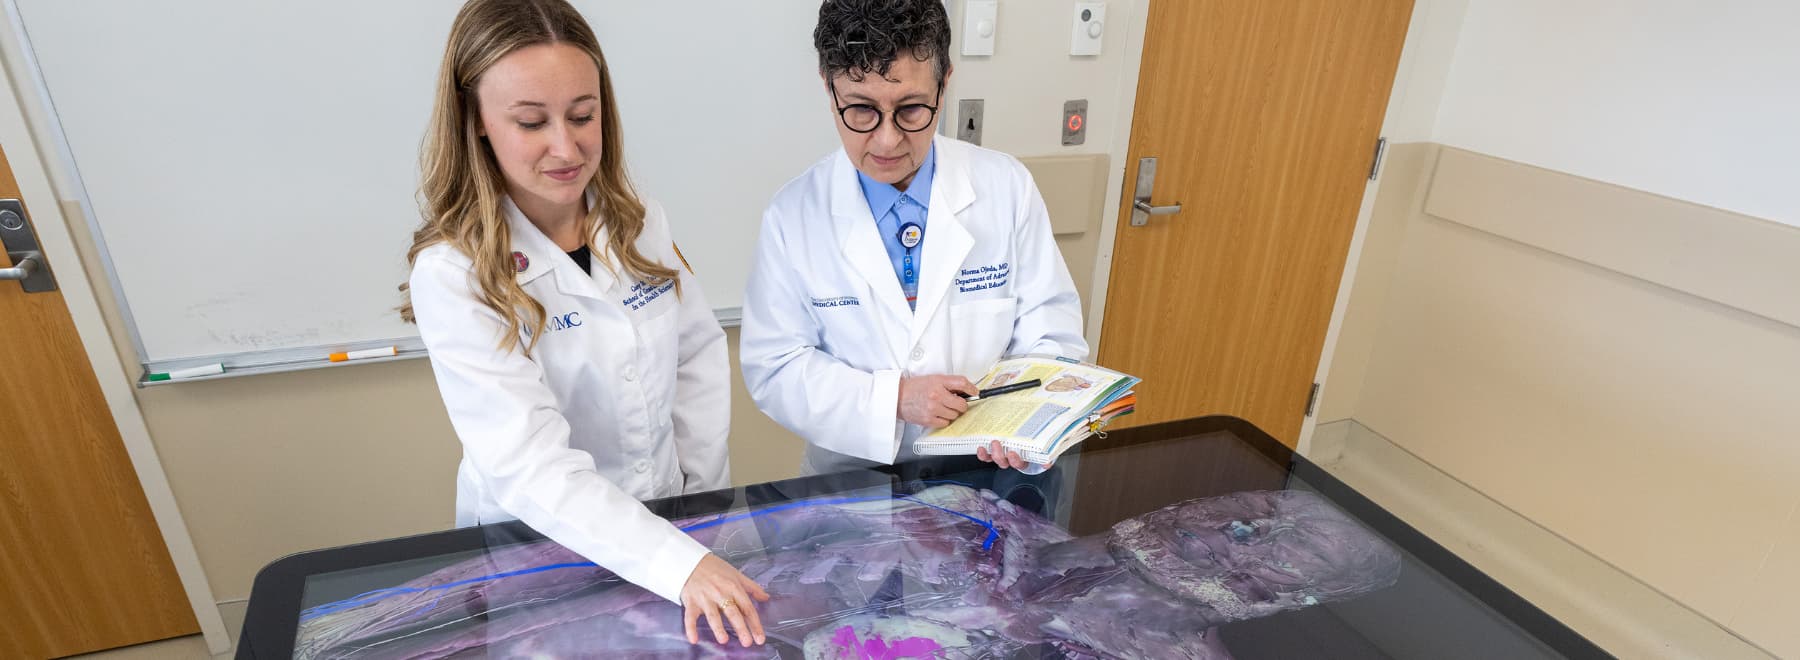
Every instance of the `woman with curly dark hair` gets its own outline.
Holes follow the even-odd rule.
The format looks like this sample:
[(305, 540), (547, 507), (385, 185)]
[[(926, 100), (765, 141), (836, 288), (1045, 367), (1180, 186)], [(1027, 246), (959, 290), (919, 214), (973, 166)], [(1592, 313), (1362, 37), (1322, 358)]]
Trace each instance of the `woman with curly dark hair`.
[[(821, 473), (897, 462), (914, 456), (910, 442), (929, 429), (944, 427), (968, 409), (963, 396), (1004, 355), (1034, 353), (1081, 359), (1087, 355), (1078, 296), (1053, 236), (1045, 205), (1028, 171), (1012, 156), (934, 135), (951, 67), (949, 20), (940, 0), (828, 0), (821, 7), (814, 35), (824, 100), (843, 145), (779, 190), (766, 211), (744, 308), (740, 358), (750, 393), (762, 411), (808, 441), (804, 472)], [(1003, 467), (1039, 470), (996, 445), (978, 455)]]

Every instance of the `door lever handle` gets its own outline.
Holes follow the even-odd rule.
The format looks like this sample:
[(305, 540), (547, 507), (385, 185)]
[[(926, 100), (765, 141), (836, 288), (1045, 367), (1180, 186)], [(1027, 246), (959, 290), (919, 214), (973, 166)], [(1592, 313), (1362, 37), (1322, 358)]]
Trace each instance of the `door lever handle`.
[(1157, 206), (1151, 203), (1157, 167), (1157, 159), (1153, 157), (1140, 158), (1130, 222), (1130, 226), (1146, 226), (1152, 216), (1161, 216), (1179, 213), (1183, 206), (1179, 203)]
[(56, 283), (49, 264), (25, 215), (22, 203), (16, 199), (0, 199), (0, 250), (7, 254), (14, 265), (9, 268), (0, 269), (0, 282), (17, 281), (23, 293), (43, 293), (57, 290)]
[(1134, 200), (1134, 209), (1153, 216), (1168, 215), (1179, 213), (1182, 209), (1182, 205), (1178, 203), (1176, 204), (1160, 206), (1153, 206), (1145, 200)]
[(0, 281), (23, 281), (27, 279), (39, 269), (40, 254), (36, 252), (24, 252), (15, 257), (15, 266), (8, 268), (0, 269)]

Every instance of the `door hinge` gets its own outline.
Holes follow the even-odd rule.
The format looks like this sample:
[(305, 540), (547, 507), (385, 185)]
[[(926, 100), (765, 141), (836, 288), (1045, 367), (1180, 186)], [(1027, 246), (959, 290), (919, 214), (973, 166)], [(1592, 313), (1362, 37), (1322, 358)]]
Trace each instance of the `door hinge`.
[(1314, 415), (1320, 389), (1320, 384), (1316, 382), (1312, 384), (1305, 411), (1305, 417), (1311, 417)]
[(1369, 182), (1377, 179), (1385, 153), (1386, 141), (1385, 137), (1379, 137), (1375, 146), (1368, 177)]

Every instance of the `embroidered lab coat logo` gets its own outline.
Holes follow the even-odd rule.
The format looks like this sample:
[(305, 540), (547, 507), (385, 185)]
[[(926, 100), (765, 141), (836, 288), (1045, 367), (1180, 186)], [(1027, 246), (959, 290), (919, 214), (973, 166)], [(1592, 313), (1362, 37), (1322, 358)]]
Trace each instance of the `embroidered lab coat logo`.
[(553, 315), (548, 319), (548, 326), (553, 331), (560, 331), (580, 327), (583, 323), (578, 312), (572, 312), (561, 316)]
[(960, 293), (969, 293), (989, 289), (1004, 287), (1010, 280), (1011, 271), (1009, 262), (1003, 262), (997, 264), (961, 269), (955, 281)]
[(634, 311), (642, 309), (674, 288), (676, 282), (672, 279), (664, 281), (659, 285), (640, 280), (631, 287), (631, 295), (620, 302), (629, 310)]

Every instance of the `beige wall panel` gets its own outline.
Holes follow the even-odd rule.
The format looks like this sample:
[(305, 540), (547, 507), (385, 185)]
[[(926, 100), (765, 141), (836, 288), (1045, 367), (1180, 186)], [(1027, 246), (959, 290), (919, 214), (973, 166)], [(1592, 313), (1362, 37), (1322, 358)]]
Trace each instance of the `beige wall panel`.
[(1106, 208), (1104, 198), (1107, 187), (1108, 156), (1104, 154), (1081, 154), (1077, 155), (1029, 157), (1020, 159), (1031, 173), (1043, 197), (1050, 216), (1055, 238), (1073, 279), (1084, 310), (1092, 300), (1090, 293), (1099, 244), (1101, 224)]
[(1792, 325), (1800, 325), (1800, 227), (1750, 217), (1458, 149), (1445, 148), (1425, 206), (1426, 213), (1628, 275), (1687, 292)]
[(1426, 218), (1410, 228), (1355, 417), (1440, 467), (1705, 613), (1723, 620), (1748, 590), (1778, 528), (1800, 496), (1789, 484), (1800, 468), (1800, 421), (1793, 416), (1793, 366), (1800, 363), (1800, 329), (1455, 224)]

